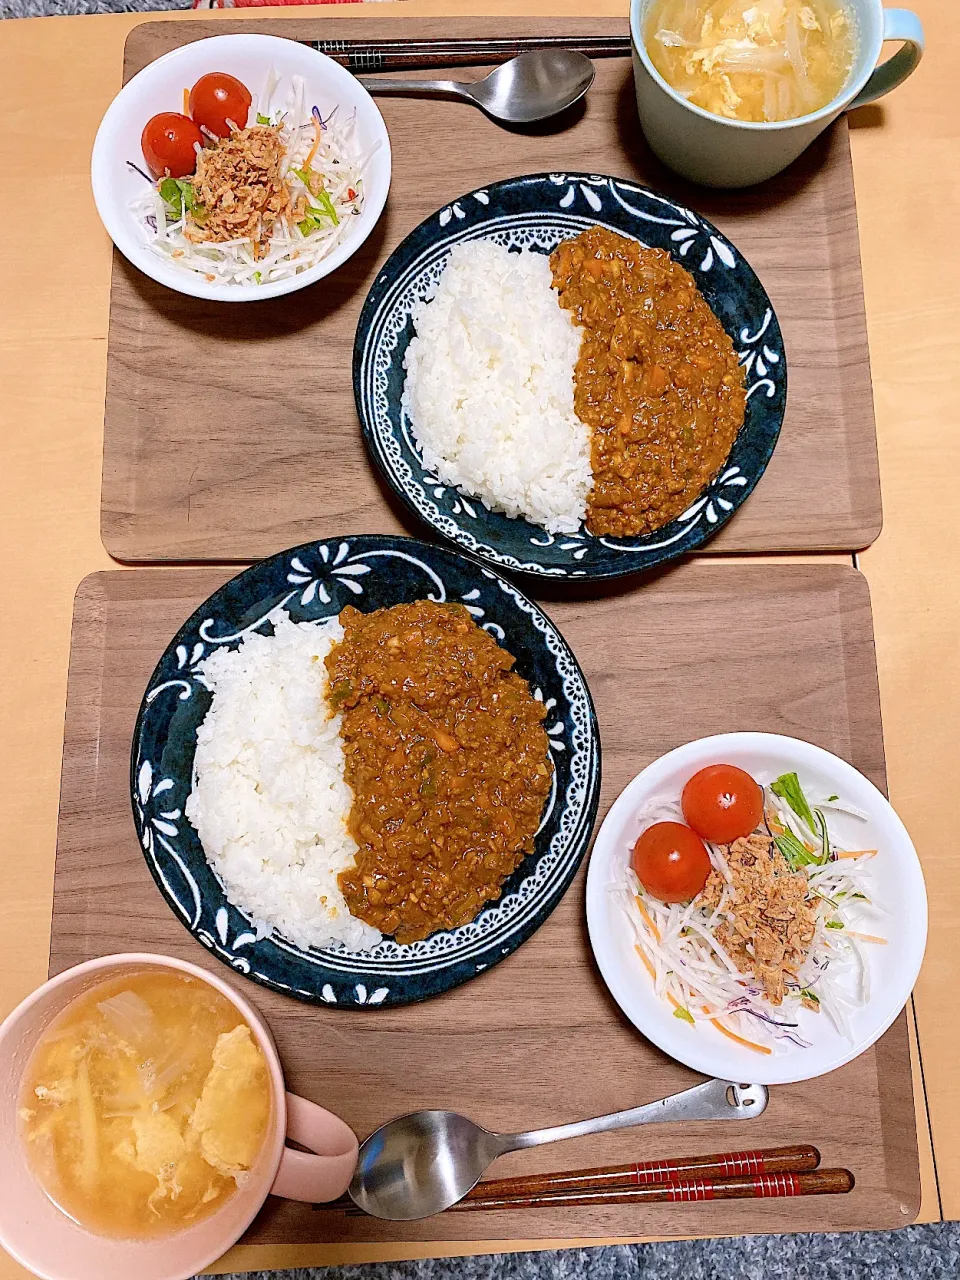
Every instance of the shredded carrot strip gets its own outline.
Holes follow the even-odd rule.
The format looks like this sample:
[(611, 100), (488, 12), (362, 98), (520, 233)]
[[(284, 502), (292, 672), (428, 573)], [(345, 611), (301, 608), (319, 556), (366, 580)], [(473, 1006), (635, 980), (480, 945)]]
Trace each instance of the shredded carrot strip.
[(638, 955), (639, 955), (651, 977), (655, 979), (655, 970), (649, 959), (640, 947), (639, 945), (635, 944), (635, 949)]
[(661, 942), (661, 935), (655, 923), (645, 907), (640, 897), (637, 895), (635, 899), (641, 914), (654, 935), (657, 942)]
[[(655, 970), (649, 959), (639, 945), (635, 944), (635, 949), (643, 962), (651, 978), (655, 979)], [(681, 1008), (680, 1004), (672, 994), (667, 992), (667, 999), (674, 1008)]]
[[(651, 978), (655, 978), (655, 970), (649, 959), (639, 945), (635, 944), (635, 949), (643, 962), (649, 973)], [(675, 1008), (681, 1007), (679, 1003), (671, 993), (667, 992), (667, 998), (671, 1005)]]
[(850, 930), (845, 930), (846, 936), (855, 938), (862, 941), (884, 945), (888, 945), (888, 940), (878, 936), (866, 934)]
[(311, 149), (303, 165), (304, 170), (309, 170), (311, 164), (315, 156), (320, 144), (322, 132), (320, 124), (314, 115), (313, 120), (315, 131), (315, 138)]
[(716, 1019), (710, 1019), (711, 1023), (720, 1031), (730, 1039), (742, 1045), (765, 1055), (769, 1055), (773, 1052), (769, 1047), (758, 1044), (738, 1035), (727, 1028)]
[(183, 114), (189, 116), (190, 112), (189, 102), (190, 98), (190, 92), (187, 88), (183, 88)]
[(876, 848), (871, 850), (837, 851), (836, 855), (838, 859), (854, 859), (864, 857), (875, 856), (877, 852)]

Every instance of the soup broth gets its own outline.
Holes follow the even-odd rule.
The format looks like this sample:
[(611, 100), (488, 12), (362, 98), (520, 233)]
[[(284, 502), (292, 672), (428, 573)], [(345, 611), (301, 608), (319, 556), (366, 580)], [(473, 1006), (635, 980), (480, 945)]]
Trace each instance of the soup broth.
[(42, 1036), (26, 1068), (20, 1101), (21, 1134), (33, 1172), (53, 1202), (80, 1225), (96, 1233), (125, 1239), (155, 1237), (186, 1228), (222, 1207), (252, 1167), (265, 1138), (271, 1115), (272, 1091), (265, 1057), (237, 1008), (217, 990), (190, 975), (163, 969), (147, 969), (104, 982), (71, 1003)]
[(691, 103), (720, 116), (754, 123), (795, 119), (824, 107), (840, 93), (851, 71), (856, 43), (855, 21), (845, 5), (834, 0), (653, 0), (646, 14), (645, 43), (652, 62), (667, 83)]

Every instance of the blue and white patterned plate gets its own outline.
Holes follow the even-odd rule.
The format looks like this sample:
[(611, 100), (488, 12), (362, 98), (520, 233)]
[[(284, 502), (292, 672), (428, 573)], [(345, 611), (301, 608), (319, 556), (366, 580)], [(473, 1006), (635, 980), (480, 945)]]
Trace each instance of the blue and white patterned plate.
[[(189, 931), (216, 956), (247, 977), (295, 998), (344, 1008), (402, 1005), (449, 990), (499, 962), (535, 931), (559, 902), (586, 851), (597, 811), (600, 779), (600, 743), (592, 699), (576, 659), (548, 617), (517, 588), (475, 561), (454, 551), (399, 537), (353, 536), (300, 546), (256, 564), (226, 583), (195, 612), (172, 640), (151, 677), (136, 722), (131, 755), (131, 797), (136, 828), (148, 866), (166, 900)], [(197, 664), (220, 646), (236, 647), (245, 634), (267, 628), (278, 611), (285, 610), (297, 621), (325, 619), (351, 604), (365, 611), (423, 598), (463, 603), (474, 618), (516, 657), (515, 668), (549, 710), (545, 723), (555, 766), (555, 783), (532, 852), (505, 884), (500, 898), (469, 924), (406, 946), (386, 938), (371, 952), (349, 954), (341, 949), (303, 949), (276, 935), (258, 940), (250, 920), (229, 903), (183, 810), (191, 788), (196, 731), (212, 700), (198, 676)]]
[[(722, 527), (753, 489), (769, 461), (781, 427), (786, 399), (787, 372), (779, 325), (768, 296), (744, 257), (706, 219), (645, 187), (605, 176), (555, 173), (517, 177), (465, 195), (415, 228), (387, 260), (364, 303), (355, 340), (353, 374), (357, 410), (369, 451), (391, 487), (416, 515), (445, 537), (501, 569), (559, 578), (603, 578), (641, 571), (694, 550)], [(697, 285), (731, 337), (747, 376), (746, 419), (723, 469), (689, 508), (663, 528), (638, 538), (593, 537), (583, 527), (577, 534), (552, 536), (533, 524), (501, 514), (445, 485), (425, 470), (401, 401), (404, 353), (414, 333), (411, 312), (418, 301), (433, 295), (453, 245), (475, 239), (489, 239), (513, 249), (525, 247), (549, 254), (559, 242), (597, 224), (667, 251), (692, 272)]]

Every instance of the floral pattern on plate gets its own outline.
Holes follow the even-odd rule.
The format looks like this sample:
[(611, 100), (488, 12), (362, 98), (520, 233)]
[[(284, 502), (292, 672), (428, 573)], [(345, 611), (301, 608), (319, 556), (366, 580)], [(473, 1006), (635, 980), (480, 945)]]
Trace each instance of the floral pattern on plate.
[[(368, 294), (357, 329), (353, 369), (355, 399), (365, 440), (377, 467), (408, 508), (444, 537), (500, 569), (555, 578), (604, 578), (646, 570), (696, 549), (726, 522), (751, 493), (770, 459), (781, 427), (786, 401), (787, 370), (782, 338), (771, 302), (743, 255), (713, 225), (694, 212), (643, 186), (600, 175), (551, 173), (518, 177), (471, 192), (434, 214), (409, 234), (387, 261)], [(474, 239), (488, 239), (510, 248), (550, 253), (560, 241), (598, 224), (668, 252), (694, 275), (697, 285), (731, 337), (746, 375), (747, 399), (746, 418), (724, 467), (690, 506), (663, 528), (637, 538), (594, 537), (583, 527), (575, 534), (553, 536), (534, 524), (489, 510), (483, 502), (446, 485), (424, 467), (409, 420), (401, 407), (404, 355), (414, 332), (411, 314), (418, 301), (432, 297), (453, 246)]]
[[(192, 615), (168, 646), (146, 688), (134, 732), (130, 783), (134, 822), (147, 865), (172, 910), (200, 943), (242, 975), (296, 998), (342, 1008), (401, 1005), (443, 992), (492, 967), (534, 932), (559, 902), (586, 851), (597, 810), (600, 775), (600, 739), (589, 689), (571, 650), (545, 614), (512, 584), (461, 553), (400, 537), (347, 536), (301, 546), (256, 564), (225, 584)], [(474, 618), (516, 657), (516, 668), (548, 710), (545, 726), (555, 767), (555, 781), (532, 852), (505, 884), (500, 898), (486, 906), (472, 922), (404, 946), (387, 937), (371, 952), (300, 948), (277, 934), (261, 937), (254, 923), (230, 902), (205, 857), (198, 836), (183, 814), (192, 783), (196, 731), (212, 699), (197, 666), (219, 646), (237, 647), (244, 635), (266, 629), (283, 610), (297, 621), (328, 619), (349, 604), (365, 611), (422, 598), (462, 603)]]

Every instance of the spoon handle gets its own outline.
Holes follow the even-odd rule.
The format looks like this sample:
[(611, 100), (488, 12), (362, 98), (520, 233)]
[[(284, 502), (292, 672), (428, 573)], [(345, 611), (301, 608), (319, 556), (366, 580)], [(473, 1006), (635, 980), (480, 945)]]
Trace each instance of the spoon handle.
[(694, 1120), (740, 1120), (756, 1118), (766, 1109), (768, 1092), (765, 1086), (737, 1084), (715, 1079), (655, 1102), (609, 1115), (545, 1129), (510, 1135), (499, 1135), (501, 1153), (596, 1133), (654, 1123)]
[(386, 77), (366, 77), (360, 76), (356, 79), (371, 94), (410, 96), (447, 96), (475, 102), (474, 96), (470, 91), (472, 83), (447, 80), (417, 80)]

